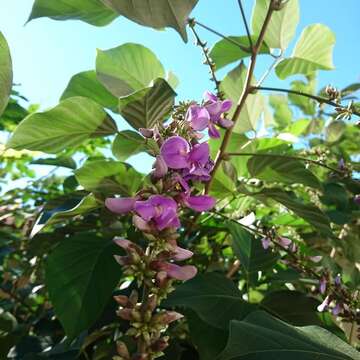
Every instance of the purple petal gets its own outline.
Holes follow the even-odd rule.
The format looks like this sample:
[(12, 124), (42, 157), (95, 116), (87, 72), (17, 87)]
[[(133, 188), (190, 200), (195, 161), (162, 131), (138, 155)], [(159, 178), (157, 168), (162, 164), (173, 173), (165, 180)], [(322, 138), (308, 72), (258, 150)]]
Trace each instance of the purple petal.
[(127, 197), (129, 198), (107, 198), (105, 201), (105, 206), (111, 211), (118, 214), (124, 214), (129, 212), (133, 210), (134, 208), (135, 202), (135, 198)]
[(205, 107), (210, 116), (211, 121), (216, 122), (218, 121), (222, 113), (223, 113), (222, 108), (222, 102), (218, 101), (219, 102), (214, 102), (207, 105)]
[(327, 280), (325, 278), (321, 278), (319, 284), (319, 290), (321, 294), (325, 294), (327, 286)]
[(291, 245), (292, 241), (290, 239), (283, 237), (279, 237), (279, 239), (278, 239), (281, 246), (285, 248), (287, 248)]
[(204, 143), (200, 144), (195, 144), (189, 154), (188, 160), (191, 162), (195, 162), (204, 165), (208, 162), (210, 152), (208, 143)]
[(218, 101), (218, 97), (214, 94), (208, 91), (205, 91), (204, 96), (203, 94), (203, 98), (207, 101), (213, 102), (217, 102)]
[(323, 302), (317, 307), (317, 309), (319, 312), (323, 312), (328, 306), (330, 302), (330, 298), (328, 295)]
[(207, 128), (210, 118), (210, 116), (207, 110), (203, 107), (201, 107), (197, 105), (193, 105), (189, 107), (189, 108), (186, 115), (186, 119), (191, 123), (191, 126), (194, 130), (201, 131)]
[(319, 263), (322, 259), (322, 256), (320, 255), (316, 256), (313, 256), (309, 257), (310, 260), (315, 263)]
[(116, 244), (125, 250), (129, 250), (133, 244), (132, 242), (126, 239), (122, 238), (114, 238), (113, 240), (115, 243)]
[(270, 247), (271, 241), (271, 239), (267, 237), (266, 238), (262, 238), (261, 240), (262, 244), (262, 247), (266, 250)]
[(186, 168), (188, 165), (187, 157), (190, 150), (190, 146), (188, 142), (183, 138), (179, 136), (174, 136), (169, 138), (165, 141), (161, 147), (160, 151), (168, 167), (174, 169), (179, 169)]
[(155, 178), (160, 178), (164, 177), (167, 173), (168, 171), (168, 167), (166, 163), (161, 155), (158, 155), (156, 158), (154, 165), (154, 169), (153, 174)]
[(174, 260), (178, 261), (182, 261), (187, 259), (193, 256), (193, 252), (191, 252), (191, 251), (177, 246), (175, 249), (174, 254), (172, 257)]
[(221, 134), (220, 133), (212, 123), (209, 123), (208, 132), (209, 136), (212, 138), (216, 139), (220, 138)]
[(164, 210), (160, 216), (155, 217), (156, 226), (160, 231), (166, 229), (164, 228), (173, 227), (177, 228), (180, 226), (180, 222), (177, 216), (177, 215), (176, 211), (172, 208), (166, 208), (168, 209)]
[(207, 211), (214, 207), (216, 202), (215, 198), (212, 197), (208, 195), (201, 195), (197, 196), (190, 196), (186, 197), (185, 201), (187, 206), (192, 209), (199, 212), (206, 211)]
[(183, 266), (175, 265), (177, 264), (164, 263), (166, 268), (162, 269), (167, 272), (168, 276), (174, 279), (180, 280), (182, 281), (186, 281), (192, 278), (197, 274), (197, 270), (195, 266), (187, 265)]
[(134, 215), (133, 218), (133, 223), (136, 228), (143, 232), (151, 232), (151, 228), (148, 223), (147, 221), (146, 221), (141, 217), (137, 215)]
[(232, 106), (232, 101), (228, 99), (223, 101), (222, 100), (221, 111), (224, 113), (230, 110)]
[(332, 310), (332, 314), (336, 316), (340, 313), (341, 313), (343, 309), (342, 310), (342, 305), (340, 303), (336, 303), (335, 307)]
[(135, 210), (144, 220), (148, 221), (150, 220), (155, 216), (156, 212), (155, 208), (148, 200), (146, 201), (136, 201), (134, 206)]
[(233, 126), (233, 121), (229, 120), (230, 119), (220, 118), (218, 123), (220, 123), (218, 124), (224, 128), (229, 128)]

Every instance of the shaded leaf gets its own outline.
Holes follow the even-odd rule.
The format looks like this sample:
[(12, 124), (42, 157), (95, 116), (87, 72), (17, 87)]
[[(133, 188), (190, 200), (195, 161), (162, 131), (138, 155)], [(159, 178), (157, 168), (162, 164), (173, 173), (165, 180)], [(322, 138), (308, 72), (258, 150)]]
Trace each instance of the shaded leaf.
[(76, 167), (76, 162), (70, 157), (60, 157), (56, 158), (45, 158), (37, 159), (32, 161), (31, 164), (43, 165), (47, 165), (59, 167), (63, 167), (73, 169), (77, 168)]
[(96, 103), (92, 100), (82, 97), (74, 97), (65, 100), (55, 107), (45, 112), (30, 114), (18, 125), (7, 144), (7, 148), (11, 148), (17, 150), (25, 149), (43, 151), (49, 153), (57, 153), (69, 147), (78, 145), (89, 138), (106, 136), (115, 133), (117, 130), (116, 125), (111, 117)]
[(339, 120), (335, 120), (331, 122), (330, 123), (330, 124), (326, 126), (325, 131), (325, 137), (327, 142), (332, 143), (337, 142), (343, 135), (346, 129), (346, 125), (343, 121)]
[(9, 48), (6, 39), (0, 31), (0, 115), (2, 114), (6, 107), (8, 103), (12, 87), (13, 77), (12, 66), (12, 62)]
[(138, 133), (131, 130), (126, 130), (118, 133), (112, 145), (112, 152), (116, 158), (121, 161), (125, 161), (129, 157), (137, 154), (141, 152), (145, 151), (146, 148), (145, 139), (140, 135)]
[(118, 253), (118, 248), (111, 240), (97, 236), (92, 233), (83, 233), (63, 240), (49, 256), (45, 268), (45, 281), (56, 315), (62, 324), (67, 335), (71, 338), (77, 336), (80, 332), (89, 328), (101, 314), (121, 276), (121, 268), (112, 257)]
[(173, 107), (176, 94), (167, 82), (164, 79), (158, 78), (151, 87), (145, 88), (119, 99), (119, 111), (120, 113), (130, 125), (137, 129), (142, 128), (152, 128), (155, 124), (165, 122)]
[(28, 21), (42, 17), (49, 17), (55, 20), (66, 20), (70, 19), (81, 20), (96, 26), (103, 26), (108, 24), (114, 20), (118, 15), (113, 11), (102, 3), (101, 0), (55, 0), (57, 1), (49, 0), (35, 0), (30, 16)]
[(191, 12), (199, 0), (149, 0), (145, 1), (141, 0), (133, 0), (130, 2), (127, 0), (100, 0), (105, 4), (120, 14), (141, 25), (148, 26), (157, 29), (161, 29), (165, 27), (170, 27), (176, 30), (181, 36), (186, 43), (187, 39), (186, 29), (187, 20)]

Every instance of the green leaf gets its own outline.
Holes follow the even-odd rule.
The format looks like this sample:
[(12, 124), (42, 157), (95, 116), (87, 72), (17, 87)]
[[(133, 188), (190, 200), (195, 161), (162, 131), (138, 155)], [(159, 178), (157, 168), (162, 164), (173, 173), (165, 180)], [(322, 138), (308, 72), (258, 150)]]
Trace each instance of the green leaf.
[(47, 165), (59, 167), (63, 167), (72, 169), (76, 169), (76, 163), (71, 157), (67, 157), (61, 156), (62, 157), (54, 158), (43, 158), (35, 160), (32, 161), (31, 164), (43, 165)]
[[(265, 33), (264, 42), (271, 48), (280, 48), (281, 50), (285, 50), (295, 34), (297, 26), (299, 22), (299, 13), (300, 13), (298, 0), (289, 0), (281, 10), (273, 12)], [(257, 0), (253, 11), (252, 20), (252, 25), (253, 33), (257, 35), (260, 33), (262, 27), (268, 10), (270, 5), (270, 0)]]
[(332, 52), (335, 42), (335, 37), (332, 31), (324, 25), (320, 24), (313, 24), (305, 28), (295, 46), (293, 53), (291, 57), (283, 60), (277, 65), (275, 69), (276, 73), (281, 80), (295, 74), (302, 74), (307, 75), (312, 73), (317, 70), (330, 70), (334, 69), (332, 58)]
[(96, 26), (104, 26), (112, 22), (118, 15), (112, 10), (103, 4), (102, 4), (101, 0), (55, 0), (57, 1), (49, 0), (35, 0), (30, 16), (28, 21), (42, 17), (49, 17), (55, 20), (66, 20), (70, 19), (81, 20)]
[(187, 39), (186, 29), (187, 20), (191, 12), (199, 0), (149, 0), (145, 1), (141, 0), (134, 0), (130, 2), (127, 0), (101, 0), (104, 4), (131, 20), (141, 25), (148, 26), (157, 29), (161, 29), (165, 27), (170, 27), (176, 30), (181, 36), (186, 43)]
[(332, 233), (328, 217), (316, 206), (312, 204), (307, 204), (303, 203), (296, 197), (292, 193), (286, 192), (280, 189), (273, 188), (271, 189), (264, 189), (260, 192), (255, 195), (256, 197), (265, 202), (269, 198), (270, 198), (280, 203), (308, 222), (310, 224), (317, 230), (325, 235), (332, 236)]
[(261, 270), (266, 270), (274, 266), (278, 258), (270, 249), (265, 250), (262, 245), (260, 239), (256, 239), (250, 232), (246, 230), (239, 224), (233, 221), (229, 221), (227, 224), (227, 228), (228, 228), (232, 237), (232, 248), (234, 253), (240, 261), (241, 266), (247, 275), (253, 274)]
[(130, 165), (112, 160), (91, 160), (86, 162), (83, 167), (75, 171), (75, 175), (80, 185), (85, 189), (89, 191), (99, 191), (108, 194), (120, 194), (124, 196), (133, 196), (143, 181), (143, 175), (139, 173), (133, 168)]
[(163, 79), (159, 78), (154, 82), (153, 86), (143, 89), (142, 89), (127, 96), (119, 99), (119, 111), (120, 113), (130, 125), (137, 129), (142, 128), (152, 128), (155, 124), (164, 122), (167, 118), (173, 107), (176, 94), (167, 82)]
[(79, 197), (77, 196), (64, 202), (56, 200), (52, 201), (47, 204), (34, 225), (30, 235), (31, 238), (41, 231), (45, 226), (59, 223), (63, 223), (67, 220), (79, 215), (83, 215), (100, 207), (100, 205), (92, 194), (90, 194), (84, 197)]
[(121, 276), (121, 268), (112, 257), (118, 253), (118, 248), (111, 240), (97, 236), (92, 233), (83, 233), (63, 240), (49, 256), (45, 268), (45, 281), (49, 294), (50, 299), (54, 307), (55, 313), (63, 326), (67, 335), (71, 338), (77, 336), (80, 332), (89, 328), (98, 318), (102, 312)]
[[(247, 52), (232, 42), (231, 42), (226, 39), (220, 39), (212, 48), (209, 55), (211, 59), (215, 62), (216, 66), (216, 71), (223, 67), (234, 62), (250, 56), (252, 52)], [(250, 45), (247, 36), (229, 36), (227, 37), (234, 41), (243, 47), (248, 48)], [(269, 53), (270, 51), (267, 45), (263, 43), (259, 51), (259, 54)], [(252, 36), (253, 43), (255, 43), (258, 37)]]
[(346, 129), (346, 125), (343, 121), (339, 120), (335, 120), (330, 123), (330, 124), (326, 126), (325, 131), (325, 137), (326, 141), (330, 143), (334, 143), (338, 141), (343, 135)]
[[(290, 93), (288, 96), (291, 103), (298, 107), (307, 115), (314, 115), (316, 112), (316, 107), (317, 105), (315, 101), (307, 97)], [(311, 76), (307, 76), (307, 82), (302, 81), (300, 80), (296, 80), (291, 82), (291, 89), (297, 91), (309, 94), (314, 94), (316, 89), (316, 79), (314, 75), (309, 75)]]
[(268, 314), (259, 311), (251, 313), (244, 321), (232, 321), (230, 325), (230, 335), (226, 348), (219, 356), (218, 360), (245, 360), (249, 359), (264, 360), (288, 360), (289, 358), (303, 360), (342, 360), (359, 359), (359, 353), (349, 345), (334, 335), (322, 328), (315, 326), (308, 326), (300, 328), (292, 326), (274, 318)]
[(276, 94), (272, 94), (274, 95), (269, 95), (269, 102), (271, 106), (274, 110), (274, 117), (277, 124), (282, 128), (286, 126), (291, 122), (293, 118), (293, 114), (289, 106), (288, 97), (284, 95)]
[(109, 92), (99, 81), (96, 76), (96, 71), (84, 71), (73, 76), (70, 80), (68, 84), (61, 97), (61, 100), (76, 96), (80, 96), (89, 98), (93, 100), (104, 107), (110, 109), (115, 112), (117, 112), (118, 103), (118, 99)]
[(228, 336), (228, 331), (221, 329), (216, 328), (204, 322), (203, 322), (195, 313), (191, 312), (185, 315), (188, 323), (190, 336), (192, 342), (195, 346), (200, 356), (200, 360), (212, 360), (216, 359), (217, 355), (223, 350), (226, 345), (227, 340)]
[(116, 125), (111, 117), (96, 103), (92, 100), (82, 97), (74, 97), (65, 100), (55, 107), (47, 111), (40, 113), (34, 113), (29, 115), (18, 125), (6, 146), (13, 149), (18, 150), (24, 149), (42, 151), (49, 153), (57, 153), (69, 147), (76, 146), (89, 138), (106, 136), (115, 133), (117, 130)]
[(259, 154), (250, 158), (247, 163), (247, 165), (250, 175), (259, 179), (271, 182), (282, 182), (288, 184), (298, 183), (315, 188), (321, 188), (321, 184), (316, 176), (309, 170), (305, 168), (303, 162), (293, 159), (289, 159), (284, 156), (268, 156), (265, 154)]
[(165, 78), (165, 73), (164, 68), (154, 53), (149, 49), (139, 44), (127, 43), (115, 48), (104, 51), (98, 50), (96, 61), (96, 71), (98, 79), (114, 96), (119, 97), (125, 96), (142, 89), (150, 86), (152, 81), (158, 78)]
[[(264, 110), (265, 106), (264, 99), (259, 92), (255, 94), (249, 94), (242, 111), (233, 130), (235, 133), (243, 133), (251, 130), (255, 131), (257, 127), (259, 119)], [(246, 66), (241, 62), (237, 67), (228, 73), (221, 83), (221, 90), (225, 93), (226, 97), (232, 100), (234, 105), (229, 113), (230, 118), (234, 112), (242, 90), (245, 84), (247, 71)]]
[(2, 114), (6, 107), (8, 103), (12, 87), (13, 77), (12, 66), (12, 62), (9, 48), (6, 39), (0, 31), (0, 115)]
[(201, 320), (216, 328), (223, 329), (227, 329), (230, 319), (241, 319), (245, 317), (253, 307), (251, 305), (242, 300), (240, 292), (233, 282), (222, 275), (215, 273), (207, 273), (199, 275), (183, 284), (176, 287), (176, 289), (168, 298), (165, 302), (164, 306), (169, 307), (179, 307), (193, 310)]
[(140, 135), (138, 133), (131, 130), (126, 130), (118, 133), (113, 143), (112, 148), (112, 152), (117, 159), (121, 161), (125, 161), (129, 157), (145, 151), (146, 149), (145, 139)]

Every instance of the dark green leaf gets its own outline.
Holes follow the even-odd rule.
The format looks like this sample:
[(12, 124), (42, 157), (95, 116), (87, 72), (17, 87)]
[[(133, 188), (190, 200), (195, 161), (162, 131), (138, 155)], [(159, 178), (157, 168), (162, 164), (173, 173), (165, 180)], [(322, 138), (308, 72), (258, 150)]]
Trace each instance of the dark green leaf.
[(141, 25), (148, 26), (157, 29), (161, 29), (165, 27), (170, 27), (176, 30), (180, 34), (184, 41), (187, 41), (186, 27), (188, 18), (191, 12), (199, 0), (149, 0), (145, 1), (141, 0), (133, 0), (130, 2), (127, 0), (100, 0), (105, 4), (116, 11), (120, 14)]
[(9, 48), (6, 39), (0, 31), (0, 115), (2, 114), (8, 103), (8, 102), (12, 87), (13, 76), (12, 67), (12, 62)]
[(198, 276), (177, 287), (165, 302), (165, 306), (170, 307), (177, 307), (190, 309), (194, 311), (201, 320), (219, 329), (227, 329), (230, 319), (241, 319), (248, 314), (252, 307), (251, 305), (243, 301), (240, 292), (233, 282), (222, 275), (215, 273), (207, 273)]
[(121, 276), (121, 268), (112, 257), (118, 253), (118, 248), (111, 240), (97, 236), (92, 233), (84, 233), (66, 239), (49, 255), (45, 269), (45, 280), (50, 299), (53, 304), (57, 317), (61, 322), (68, 336), (72, 338), (76, 336), (82, 331), (87, 329), (97, 320), (104, 308)]
[(42, 17), (49, 17), (55, 20), (65, 20), (72, 19), (81, 20), (96, 26), (103, 26), (108, 24), (114, 20), (118, 15), (113, 11), (102, 3), (101, 0), (55, 0), (57, 1), (49, 0), (35, 0), (30, 16), (28, 21)]
[[(246, 51), (241, 48), (232, 42), (231, 42), (226, 39), (222, 39), (216, 43), (212, 48), (209, 55), (211, 59), (215, 62), (217, 70), (227, 65), (247, 57), (251, 55), (251, 51)], [(242, 46), (242, 47), (249, 48), (249, 42), (247, 36), (227, 36), (232, 40)], [(266, 44), (263, 44), (258, 52), (261, 54), (270, 52), (270, 50)], [(253, 36), (252, 40), (254, 44), (256, 42), (257, 38)]]
[(109, 92), (99, 81), (96, 76), (96, 71), (86, 71), (77, 74), (73, 76), (68, 84), (61, 97), (61, 100), (76, 96), (80, 96), (89, 98), (93, 100), (104, 107), (116, 112), (118, 105), (118, 99)]
[(121, 97), (119, 100), (119, 111), (126, 121), (135, 128), (152, 128), (155, 124), (165, 122), (173, 107), (176, 94), (166, 81), (160, 78), (155, 81), (153, 86), (135, 92), (125, 97)]
[(130, 130), (126, 130), (118, 133), (113, 143), (112, 147), (112, 151), (115, 157), (121, 161), (125, 161), (129, 157), (145, 151), (146, 147), (144, 138), (136, 132)]
[(43, 151), (49, 153), (57, 153), (69, 147), (78, 145), (89, 138), (106, 136), (115, 133), (117, 130), (116, 125), (111, 117), (96, 103), (92, 100), (82, 97), (74, 97), (65, 100), (55, 107), (45, 112), (30, 114), (18, 125), (6, 146), (13, 149), (18, 150), (25, 149)]
[(59, 157), (57, 158), (43, 158), (32, 161), (31, 164), (43, 165), (47, 165), (59, 167), (63, 167), (73, 169), (77, 168), (76, 167), (76, 162), (70, 157)]
[(222, 354), (219, 355), (219, 360), (284, 360), (289, 358), (303, 360), (356, 360), (360, 359), (359, 353), (349, 345), (331, 333), (317, 326), (308, 326), (300, 328), (289, 325), (272, 317), (264, 312), (254, 312), (243, 321), (232, 320), (230, 327), (230, 336), (226, 347)]
[(247, 275), (253, 274), (261, 270), (266, 270), (274, 266), (278, 258), (270, 249), (266, 250), (263, 247), (260, 239), (255, 238), (250, 232), (246, 230), (239, 224), (233, 221), (228, 221), (227, 226), (232, 236), (232, 245), (233, 251), (240, 261), (241, 266)]

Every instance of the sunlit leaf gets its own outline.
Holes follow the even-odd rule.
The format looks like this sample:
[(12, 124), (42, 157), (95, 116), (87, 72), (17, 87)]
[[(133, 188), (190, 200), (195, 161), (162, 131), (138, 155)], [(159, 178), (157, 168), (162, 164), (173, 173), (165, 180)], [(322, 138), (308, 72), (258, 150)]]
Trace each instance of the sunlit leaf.
[(9, 98), (11, 91), (13, 79), (12, 66), (12, 62), (8, 45), (6, 39), (0, 31), (0, 115), (2, 114), (8, 103)]
[(129, 157), (137, 154), (141, 152), (145, 151), (146, 147), (144, 138), (136, 132), (130, 130), (126, 130), (118, 133), (113, 143), (112, 147), (112, 151), (115, 157), (121, 161), (125, 161)]

